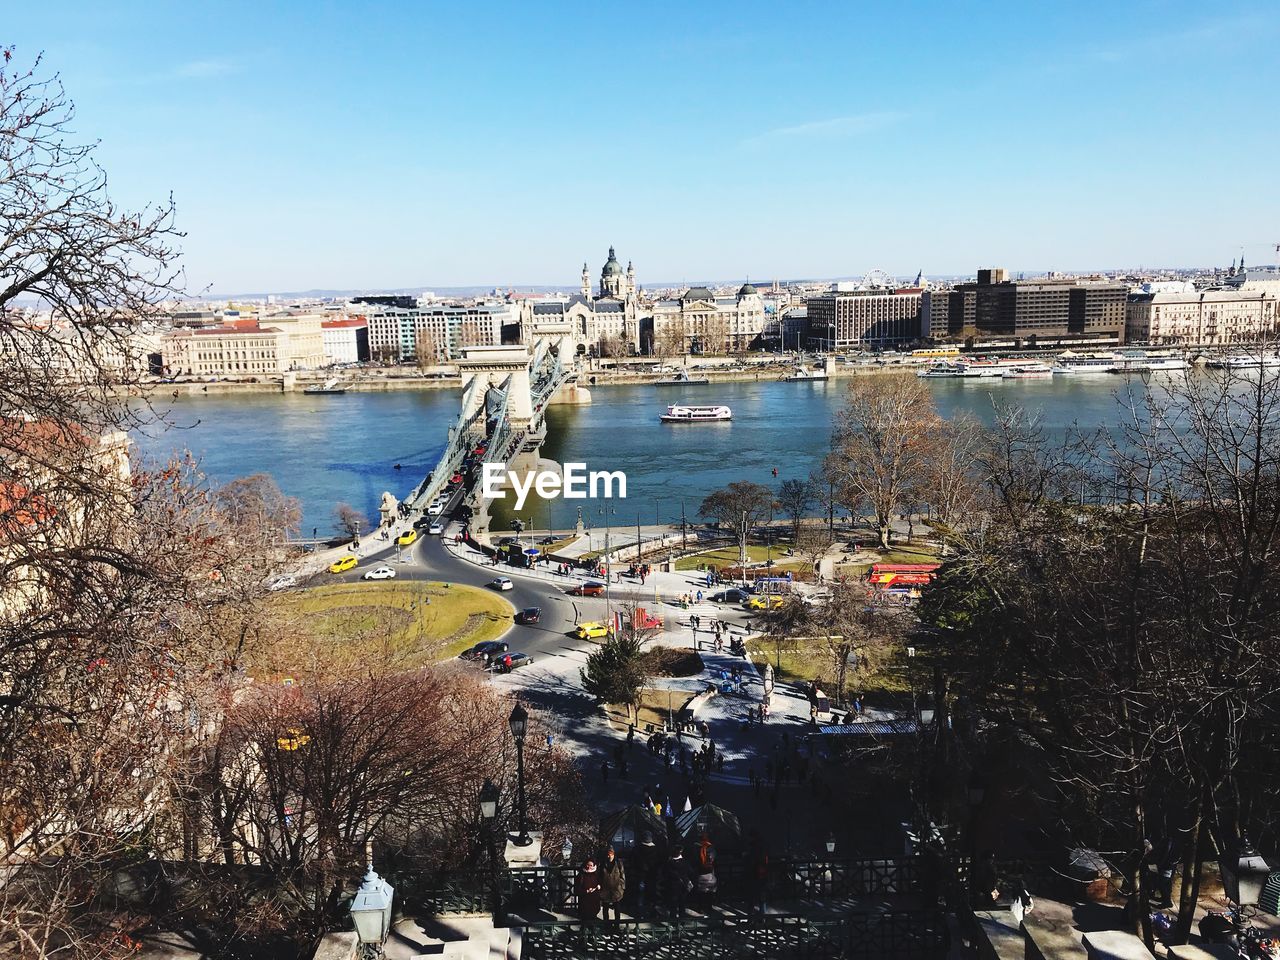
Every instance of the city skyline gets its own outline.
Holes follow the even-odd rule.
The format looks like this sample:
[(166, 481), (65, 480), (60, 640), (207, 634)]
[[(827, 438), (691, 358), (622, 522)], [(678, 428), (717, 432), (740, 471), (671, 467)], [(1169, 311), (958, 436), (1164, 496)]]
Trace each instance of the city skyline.
[(802, 6), (778, 23), (766, 6), (541, 11), (497, 4), (481, 28), (463, 12), (388, 3), (370, 11), (223, 4), (218, 10), (72, 7), (56, 26), (34, 12), (13, 14), (6, 39), (20, 65), (42, 50), (77, 105), (76, 131), (97, 140), (118, 202), (131, 207), (175, 193), (190, 293), (552, 286), (572, 288), (583, 258), (595, 265), (610, 243), (636, 264), (641, 287), (718, 278), (845, 277), (880, 268), (896, 276), (968, 276), (981, 264), (1066, 272), (1151, 264), (1273, 263), (1280, 201), (1264, 188), (1280, 138), (1252, 104), (1280, 80), (1270, 49), (1279, 28), (1263, 6), (1152, 4), (1033, 11), (992, 5), (981, 15), (933, 4), (867, 14)]

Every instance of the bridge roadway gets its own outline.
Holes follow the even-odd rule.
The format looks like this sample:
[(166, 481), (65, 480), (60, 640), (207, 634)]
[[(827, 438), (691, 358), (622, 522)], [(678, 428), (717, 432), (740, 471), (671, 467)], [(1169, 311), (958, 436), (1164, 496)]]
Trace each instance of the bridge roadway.
[(473, 377), (464, 389), (458, 420), (449, 428), (448, 441), (436, 466), (404, 501), (411, 511), (423, 511), (446, 487), (450, 478), (459, 471), (467, 454), (482, 443), (487, 447), (481, 462), (506, 464), (530, 444), (539, 445), (545, 430), (545, 410), (553, 395), (575, 375), (562, 361), (565, 343), (553, 351), (544, 340), (536, 349), (529, 364), (529, 405), (534, 415), (526, 427), (513, 422), (509, 416), (512, 405), (512, 391), (521, 389), (509, 375), (497, 387), (480, 377)]

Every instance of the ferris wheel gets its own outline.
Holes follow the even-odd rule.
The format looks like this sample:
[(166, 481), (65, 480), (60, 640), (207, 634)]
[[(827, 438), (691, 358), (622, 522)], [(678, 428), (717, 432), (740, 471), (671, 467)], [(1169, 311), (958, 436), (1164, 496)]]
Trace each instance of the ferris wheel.
[(878, 268), (874, 268), (865, 275), (862, 282), (867, 287), (890, 287), (894, 286), (893, 278), (889, 276), (886, 272)]

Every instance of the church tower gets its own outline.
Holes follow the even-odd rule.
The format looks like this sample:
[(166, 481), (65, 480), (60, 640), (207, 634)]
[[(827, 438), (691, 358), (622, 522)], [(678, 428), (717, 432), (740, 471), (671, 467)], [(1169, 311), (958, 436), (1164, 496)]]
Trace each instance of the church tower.
[(581, 281), (581, 293), (584, 298), (590, 299), (591, 293), (591, 287), (589, 270), (586, 262), (584, 262), (582, 270)]
[(624, 299), (623, 292), (625, 280), (622, 269), (617, 259), (614, 247), (609, 248), (608, 258), (601, 272), (599, 296), (604, 298)]

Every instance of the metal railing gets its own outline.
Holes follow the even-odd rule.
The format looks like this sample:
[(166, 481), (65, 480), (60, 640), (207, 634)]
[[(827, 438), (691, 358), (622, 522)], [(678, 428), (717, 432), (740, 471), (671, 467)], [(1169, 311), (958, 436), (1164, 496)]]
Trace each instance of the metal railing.
[(559, 958), (639, 958), (669, 957), (684, 960), (725, 960), (750, 957), (789, 960), (879, 960), (936, 960), (946, 955), (949, 943), (946, 917), (936, 910), (853, 914), (834, 919), (816, 920), (798, 916), (775, 915), (654, 922), (584, 923), (576, 922), (529, 925), (524, 931), (522, 955), (530, 960), (555, 960)]

